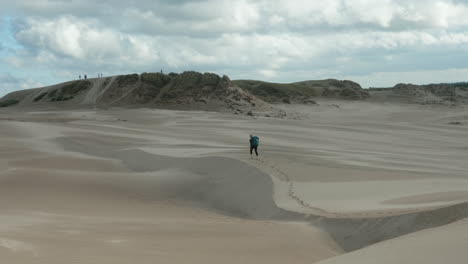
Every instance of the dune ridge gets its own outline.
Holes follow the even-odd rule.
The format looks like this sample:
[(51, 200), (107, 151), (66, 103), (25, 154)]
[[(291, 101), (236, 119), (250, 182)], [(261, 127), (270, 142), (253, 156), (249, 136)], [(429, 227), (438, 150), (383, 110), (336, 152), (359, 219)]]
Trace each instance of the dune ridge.
[[(103, 152), (88, 145), (83, 145), (71, 139), (60, 138), (56, 140), (66, 149), (87, 154), (116, 158), (122, 161), (131, 170), (139, 172), (149, 172), (174, 167), (192, 172), (198, 175), (204, 175), (204, 179), (196, 183), (189, 181), (185, 182), (186, 187), (173, 192), (175, 197), (202, 202), (204, 205), (226, 214), (244, 218), (259, 219), (305, 221), (314, 226), (322, 228), (333, 238), (342, 249), (348, 252), (369, 246), (373, 244), (425, 229), (446, 225), (468, 217), (468, 202), (433, 209), (411, 210), (400, 210), (394, 215), (388, 211), (376, 214), (370, 213), (332, 213), (322, 209), (308, 205), (301, 197), (295, 194), (293, 182), (286, 173), (277, 167), (273, 167), (289, 184), (288, 196), (302, 206), (314, 210), (317, 214), (306, 214), (284, 209), (277, 206), (273, 198), (273, 185), (270, 176), (241, 161), (225, 158), (212, 157), (196, 158), (188, 158), (166, 157), (137, 150), (128, 150), (116, 152)], [(259, 163), (273, 166), (266, 160), (260, 158)]]

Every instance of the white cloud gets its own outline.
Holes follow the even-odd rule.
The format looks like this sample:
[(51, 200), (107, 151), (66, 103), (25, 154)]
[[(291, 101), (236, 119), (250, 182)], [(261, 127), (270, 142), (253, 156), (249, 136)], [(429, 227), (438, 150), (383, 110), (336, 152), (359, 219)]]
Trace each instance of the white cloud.
[[(30, 64), (46, 67), (54, 79), (72, 76), (74, 72), (94, 72), (123, 73), (165, 69), (177, 71), (188, 70), (212, 71), (250, 78), (266, 78), (278, 81), (290, 81), (323, 77), (356, 76), (369, 76), (379, 83), (379, 77), (389, 82), (394, 80), (373, 72), (396, 72), (400, 69), (410, 72), (432, 70), (428, 65), (437, 65), (437, 70), (465, 67), (457, 59), (465, 57), (468, 38), (468, 3), (451, 0), (424, 1), (420, 0), (340, 0), (318, 1), (284, 0), (177, 0), (143, 0), (138, 2), (102, 0), (96, 3), (89, 0), (76, 1), (18, 0), (14, 5), (9, 1), (0, 0), (1, 4), (8, 9), (14, 8), (18, 11), (10, 14), (22, 14), (14, 20), (16, 40), (21, 47), (3, 59), (9, 66), (26, 68)], [(454, 60), (444, 59), (452, 55)]]
[(130, 35), (122, 33), (114, 29), (102, 27), (99, 23), (92, 21), (69, 16), (64, 16), (56, 19), (43, 19), (29, 18), (26, 22), (26, 26), (19, 31), (16, 35), (17, 39), (26, 46), (31, 46), (39, 51), (36, 56), (36, 61), (42, 63), (54, 63), (59, 59), (65, 57), (69, 57), (78, 61), (82, 61), (91, 62), (95, 64), (110, 63), (128, 63), (137, 65), (154, 63), (159, 57), (157, 52), (154, 38), (142, 35)]
[(96, 57), (107, 56), (115, 56), (120, 50), (121, 38), (117, 32), (110, 30), (106, 30), (100, 29), (96, 23), (69, 16), (65, 16), (55, 19), (42, 19), (30, 18), (26, 20), (26, 26), (16, 34), (17, 39), (22, 42), (36, 47), (40, 49), (50, 50), (55, 53), (80, 59), (84, 59), (90, 56)]
[(283, 17), (283, 21), (285, 21), (294, 27), (311, 27), (324, 25), (337, 26), (347, 26), (351, 28), (359, 27), (366, 24), (387, 29), (393, 28), (397, 29), (402, 28), (410, 28), (416, 25), (425, 28), (447, 28), (451, 26), (464, 26), (468, 25), (468, 17), (464, 15), (468, 10), (467, 4), (457, 4), (450, 0), (442, 1), (396, 0), (340, 0), (316, 1), (306, 1), (274, 0), (264, 2), (265, 6), (270, 5), (276, 7), (269, 9), (269, 13), (273, 13), (277, 16)]
[(465, 82), (467, 82), (468, 68), (461, 68), (459, 69), (429, 70), (421, 71), (392, 72), (377, 72), (365, 75), (357, 75), (343, 76), (342, 79), (349, 79), (357, 81), (364, 87), (388, 87), (389, 82), (393, 84), (402, 83), (424, 84), (435, 83)]

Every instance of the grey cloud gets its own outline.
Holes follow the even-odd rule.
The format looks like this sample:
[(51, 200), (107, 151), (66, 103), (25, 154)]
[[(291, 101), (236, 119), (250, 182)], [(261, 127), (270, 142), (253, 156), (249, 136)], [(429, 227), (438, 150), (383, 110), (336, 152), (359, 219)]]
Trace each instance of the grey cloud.
[(0, 97), (9, 92), (16, 90), (21, 89), (21, 80), (15, 77), (8, 73), (2, 72), (0, 72)]
[(0, 83), (5, 84), (9, 84), (9, 85), (13, 84), (17, 84), (20, 83), (20, 80), (17, 78), (8, 73), (0, 73)]
[(266, 0), (251, 0), (229, 1), (225, 0), (173, 1), (166, 0), (152, 1), (95, 1), (38, 0), (34, 1), (18, 0), (14, 5), (9, 1), (0, 1), (7, 9), (15, 9), (19, 15), (13, 21), (16, 39), (23, 48), (17, 56), (28, 62), (44, 66), (69, 78), (81, 73), (104, 72), (110, 74), (161, 70), (170, 71), (195, 70), (230, 74), (235, 78), (265, 78), (280, 81), (347, 76), (379, 76), (371, 73), (388, 71), (395, 72), (425, 70), (431, 71), (466, 67), (466, 45), (468, 41), (468, 20), (464, 15), (468, 10), (468, 1), (447, 1), (395, 0), (391, 1), (363, 0), (359, 1), (343, 0), (318, 1)]
[[(180, 34), (198, 36), (218, 34), (225, 32), (306, 32), (312, 30), (352, 30), (361, 29), (395, 31), (429, 28), (445, 28), (450, 25), (455, 26), (468, 25), (468, 20), (464, 15), (468, 9), (468, 3), (464, 2), (443, 1), (431, 2), (414, 0), (408, 1), (399, 0), (382, 2), (376, 1), (331, 0), (320, 4), (314, 1), (291, 1), (279, 0), (243, 1), (211, 0), (189, 1), (139, 1), (135, 3), (127, 1), (101, 1), (97, 3), (89, 0), (52, 2), (44, 0), (30, 1), (20, 0), (18, 6), (31, 16), (51, 17), (65, 15), (71, 15), (83, 18), (96, 19), (102, 26), (115, 27), (128, 32), (139, 32), (151, 34)], [(247, 19), (248, 24), (241, 25), (236, 18)]]

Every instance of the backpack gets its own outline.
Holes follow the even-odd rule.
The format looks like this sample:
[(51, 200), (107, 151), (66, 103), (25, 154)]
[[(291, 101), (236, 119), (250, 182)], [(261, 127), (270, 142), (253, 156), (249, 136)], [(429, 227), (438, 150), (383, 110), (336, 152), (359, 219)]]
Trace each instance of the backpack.
[(259, 138), (260, 137), (254, 136), (252, 138), (252, 145), (255, 146), (259, 146)]

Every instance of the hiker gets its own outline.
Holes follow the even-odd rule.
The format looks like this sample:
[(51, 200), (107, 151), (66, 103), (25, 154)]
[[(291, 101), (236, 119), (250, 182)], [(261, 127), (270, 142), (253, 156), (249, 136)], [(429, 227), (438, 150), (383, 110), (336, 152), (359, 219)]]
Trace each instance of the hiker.
[(84, 75), (84, 79), (87, 79), (87, 75)]
[(81, 79), (81, 75), (79, 75), (79, 79)]
[(256, 157), (258, 157), (258, 151), (259, 141), (259, 137), (255, 136), (251, 134), (250, 137), (250, 141), (249, 139), (250, 145), (250, 151), (251, 157), (252, 159), (253, 150), (255, 150)]

